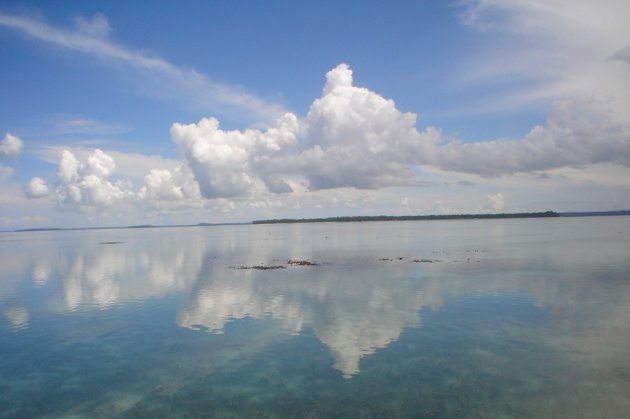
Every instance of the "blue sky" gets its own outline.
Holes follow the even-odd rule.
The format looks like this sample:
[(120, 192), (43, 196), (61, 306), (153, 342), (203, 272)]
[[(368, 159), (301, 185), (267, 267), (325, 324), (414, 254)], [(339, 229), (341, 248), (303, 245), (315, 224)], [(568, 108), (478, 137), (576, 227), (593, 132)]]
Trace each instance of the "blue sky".
[(627, 1), (466, 1), (256, 2), (252, 1), (122, 2), (3, 2), (0, 6), (0, 107), (0, 229), (38, 227), (246, 221), (259, 218), (378, 214), (411, 214), (480, 212), (604, 210), (630, 208), (630, 30), (623, 17), (630, 15)]

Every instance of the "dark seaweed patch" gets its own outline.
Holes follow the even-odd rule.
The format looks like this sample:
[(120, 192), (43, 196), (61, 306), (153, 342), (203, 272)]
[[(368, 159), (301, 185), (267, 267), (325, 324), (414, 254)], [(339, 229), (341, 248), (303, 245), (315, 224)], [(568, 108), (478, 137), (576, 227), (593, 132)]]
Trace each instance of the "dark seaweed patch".
[(304, 260), (288, 260), (287, 263), (288, 265), (297, 266), (316, 266), (319, 264), (317, 263), (316, 263)]

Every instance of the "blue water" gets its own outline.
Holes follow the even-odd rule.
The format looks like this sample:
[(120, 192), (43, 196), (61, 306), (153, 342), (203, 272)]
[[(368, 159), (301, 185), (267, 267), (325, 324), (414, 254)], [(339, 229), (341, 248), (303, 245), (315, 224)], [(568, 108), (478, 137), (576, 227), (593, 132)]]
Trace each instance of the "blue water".
[(12, 233), (0, 233), (0, 417), (480, 417), (630, 418), (630, 217), (591, 217), (585, 218), (300, 224)]

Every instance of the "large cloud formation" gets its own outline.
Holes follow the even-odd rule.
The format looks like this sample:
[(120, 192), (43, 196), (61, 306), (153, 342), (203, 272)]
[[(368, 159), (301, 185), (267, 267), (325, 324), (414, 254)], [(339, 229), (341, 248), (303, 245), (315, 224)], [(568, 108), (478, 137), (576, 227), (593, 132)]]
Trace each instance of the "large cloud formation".
[(431, 151), (439, 137), (437, 130), (431, 128), (422, 133), (416, 131), (416, 114), (400, 112), (393, 102), (367, 89), (353, 86), (352, 72), (346, 64), (341, 64), (326, 74), (327, 81), (322, 96), (313, 102), (306, 117), (301, 119), (289, 112), (280, 118), (275, 126), (264, 131), (256, 129), (225, 131), (221, 130), (216, 119), (203, 119), (197, 124), (174, 124), (171, 130), (172, 141), (178, 145), (200, 186), (205, 198), (230, 197), (246, 193), (262, 185), (272, 192), (290, 192), (288, 179), (304, 179), (311, 190), (341, 187), (372, 188), (412, 184), (416, 181), (411, 165), (417, 163), (419, 156)]
[(374, 188), (417, 184), (420, 180), (417, 174), (423, 164), (445, 170), (488, 176), (500, 176), (513, 173), (536, 172), (568, 166), (578, 166), (599, 163), (614, 163), (630, 166), (630, 130), (628, 122), (619, 123), (598, 102), (579, 103), (568, 100), (555, 102), (546, 124), (535, 127), (522, 139), (465, 143), (456, 140), (444, 141), (438, 129), (431, 127), (420, 133), (416, 127), (416, 114), (398, 111), (393, 101), (365, 88), (354, 86), (351, 69), (344, 63), (327, 73), (322, 96), (313, 102), (305, 118), (300, 119), (292, 113), (285, 114), (274, 127), (267, 130), (221, 131), (216, 119), (203, 119), (197, 124), (184, 125), (174, 124), (171, 130), (172, 139), (178, 145), (201, 187), (201, 191), (206, 198), (230, 197), (246, 193), (263, 184), (272, 192), (284, 191), (285, 179), (304, 179), (309, 190), (343, 187)]
[(311, 190), (341, 187), (374, 188), (387, 186), (412, 184), (415, 180), (410, 165), (415, 162), (414, 157), (420, 154), (439, 137), (433, 128), (422, 134), (415, 129), (416, 117), (413, 113), (403, 113), (396, 109), (394, 102), (366, 89), (353, 86), (352, 71), (345, 63), (328, 72), (322, 97), (314, 101), (306, 117), (301, 119), (289, 112), (280, 118), (275, 126), (265, 131), (254, 129), (227, 131), (220, 130), (216, 119), (203, 119), (197, 124), (174, 124), (171, 130), (172, 139), (180, 148), (187, 162), (192, 169), (205, 197), (233, 197), (263, 184), (272, 192), (285, 192), (290, 190), (283, 178), (304, 178)]
[[(171, 137), (183, 157), (182, 165), (175, 169), (152, 169), (144, 178), (144, 185), (132, 193), (131, 183), (122, 180), (110, 181), (115, 171), (114, 158), (97, 149), (82, 163), (68, 150), (60, 155), (55, 194), (63, 207), (74, 209), (107, 208), (121, 201), (143, 202), (157, 208), (163, 203), (170, 205), (199, 205), (203, 199), (246, 197), (289, 192), (297, 188), (310, 191), (345, 187), (368, 189), (423, 184), (422, 168), (428, 166), (446, 171), (496, 177), (517, 173), (538, 173), (562, 167), (578, 167), (600, 163), (611, 163), (630, 167), (630, 121), (621, 119), (596, 99), (585, 102), (566, 100), (555, 102), (545, 125), (536, 126), (521, 139), (469, 142), (443, 138), (439, 129), (431, 127), (418, 131), (416, 114), (399, 111), (394, 102), (366, 88), (354, 86), (352, 70), (344, 63), (327, 72), (322, 95), (312, 103), (303, 119), (292, 113), (285, 113), (268, 129), (222, 130), (216, 118), (205, 118), (195, 124), (172, 124)], [(26, 188), (28, 197), (44, 197), (48, 189), (46, 182), (36, 177)], [(13, 140), (4, 138), (9, 150)]]

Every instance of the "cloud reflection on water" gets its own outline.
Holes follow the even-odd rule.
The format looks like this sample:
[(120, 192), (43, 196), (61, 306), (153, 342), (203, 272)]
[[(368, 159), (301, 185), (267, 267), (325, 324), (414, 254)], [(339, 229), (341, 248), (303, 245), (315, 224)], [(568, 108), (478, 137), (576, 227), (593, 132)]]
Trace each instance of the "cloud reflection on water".
[(16, 330), (22, 329), (28, 326), (29, 317), (29, 313), (25, 307), (9, 307), (4, 310), (4, 315), (9, 321), (13, 329)]
[[(20, 251), (20, 241), (8, 257), (14, 258), (0, 281), (0, 301), (4, 306), (3, 313), (15, 330), (24, 327), (33, 319), (27, 307), (13, 302), (23, 300), (17, 278), (30, 278), (38, 288), (49, 287), (52, 311), (74, 311), (80, 309), (101, 308), (175, 294), (184, 296), (175, 320), (180, 327), (222, 333), (228, 322), (244, 318), (275, 319), (290, 334), (298, 334), (309, 328), (329, 348), (335, 368), (348, 378), (360, 372), (360, 360), (398, 339), (407, 327), (420, 327), (422, 309), (440, 310), (446, 297), (463, 297), (476, 294), (529, 296), (538, 307), (550, 310), (555, 324), (530, 338), (574, 349), (587, 356), (630, 354), (630, 306), (622, 300), (630, 294), (630, 284), (620, 276), (629, 265), (620, 242), (572, 243), (570, 229), (556, 231), (552, 241), (541, 243), (530, 225), (506, 221), (484, 223), (460, 223), (449, 240), (431, 229), (450, 228), (454, 225), (396, 224), (364, 227), (336, 225), (256, 226), (125, 231), (84, 232), (64, 241), (69, 232), (52, 233), (28, 252)], [(305, 259), (322, 263), (317, 266), (288, 266), (282, 270), (264, 271), (232, 269), (240, 265), (284, 265), (289, 259)], [(103, 245), (103, 237), (115, 237), (124, 243)], [(412, 258), (430, 257), (440, 262), (412, 263)], [(617, 227), (624, 233), (617, 240), (627, 240), (627, 223)], [(401, 256), (389, 262), (380, 259)]]

